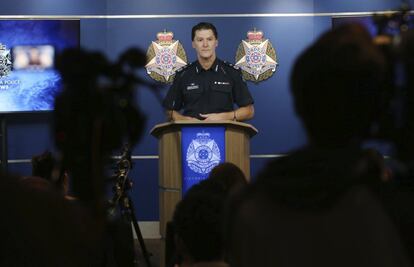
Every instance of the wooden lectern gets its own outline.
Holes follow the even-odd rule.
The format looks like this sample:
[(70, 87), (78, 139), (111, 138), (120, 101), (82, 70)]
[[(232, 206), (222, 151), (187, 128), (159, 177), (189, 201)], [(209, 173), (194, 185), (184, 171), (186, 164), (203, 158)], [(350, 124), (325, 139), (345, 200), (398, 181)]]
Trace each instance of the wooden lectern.
[[(159, 139), (159, 199), (160, 207), (159, 211), (160, 221), (160, 232), (162, 239), (165, 239), (166, 231), (166, 223), (171, 220), (177, 203), (181, 200), (182, 194), (182, 153), (181, 149), (182, 131), (185, 127), (201, 126), (206, 128), (214, 126), (222, 126), (225, 130), (225, 161), (233, 163), (239, 167), (248, 179), (250, 179), (250, 138), (258, 132), (253, 126), (245, 123), (230, 121), (204, 122), (193, 121), (177, 121), (173, 122), (169, 122), (156, 125), (151, 131), (152, 135)], [(163, 259), (161, 258), (162, 266), (164, 265)]]

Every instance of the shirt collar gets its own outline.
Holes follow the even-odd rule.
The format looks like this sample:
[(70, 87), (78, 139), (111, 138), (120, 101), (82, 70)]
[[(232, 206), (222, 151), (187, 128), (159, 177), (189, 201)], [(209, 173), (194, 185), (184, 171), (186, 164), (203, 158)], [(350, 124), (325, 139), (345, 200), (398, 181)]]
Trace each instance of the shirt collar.
[(195, 68), (197, 74), (199, 74), (204, 71), (211, 71), (218, 72), (219, 68), (219, 66), (220, 62), (218, 58), (217, 57), (211, 67), (207, 70), (203, 69), (201, 65), (198, 60), (196, 61)]

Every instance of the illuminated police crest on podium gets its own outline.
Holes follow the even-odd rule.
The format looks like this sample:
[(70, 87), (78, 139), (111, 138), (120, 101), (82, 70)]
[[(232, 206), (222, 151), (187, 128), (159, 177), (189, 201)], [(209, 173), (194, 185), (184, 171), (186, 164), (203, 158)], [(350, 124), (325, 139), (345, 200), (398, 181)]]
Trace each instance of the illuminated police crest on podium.
[(11, 66), (12, 66), (10, 50), (8, 50), (6, 46), (0, 43), (0, 78), (2, 78), (8, 76), (11, 71)]
[(187, 150), (187, 154), (186, 158), (187, 162), (189, 168), (195, 172), (201, 174), (205, 174), (210, 172), (214, 167), (220, 163), (220, 150), (217, 144), (214, 140), (210, 138), (210, 133), (202, 132), (197, 134), (197, 138), (192, 141), (189, 146)]
[(243, 77), (245, 80), (249, 80), (254, 82), (258, 82), (262, 81), (271, 77), (276, 70), (277, 64), (277, 58), (275, 50), (269, 40), (263, 38), (263, 32), (255, 30), (247, 32), (247, 40), (242, 40), (238, 48), (236, 55), (236, 61), (235, 66), (239, 67), (242, 71)]
[(187, 190), (194, 185), (207, 178), (212, 169), (219, 164), (225, 161), (225, 126), (209, 125), (207, 126), (183, 126), (181, 130), (182, 171), (182, 193), (185, 194)]
[(147, 63), (145, 67), (150, 77), (157, 81), (164, 83), (172, 83), (176, 71), (182, 67), (187, 65), (187, 59), (186, 54), (183, 47), (179, 41), (173, 39), (173, 33), (165, 31), (157, 34), (157, 40), (152, 42), (147, 51)]

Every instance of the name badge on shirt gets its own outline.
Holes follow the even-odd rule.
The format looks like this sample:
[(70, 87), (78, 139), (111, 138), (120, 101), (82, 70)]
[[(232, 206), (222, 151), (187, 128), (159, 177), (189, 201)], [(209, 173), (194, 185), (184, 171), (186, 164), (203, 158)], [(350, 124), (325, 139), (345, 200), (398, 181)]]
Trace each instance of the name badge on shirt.
[(230, 85), (230, 83), (228, 82), (215, 81), (214, 84), (223, 85)]
[(185, 88), (188, 90), (192, 90), (199, 89), (199, 85), (197, 85), (193, 83), (189, 85)]

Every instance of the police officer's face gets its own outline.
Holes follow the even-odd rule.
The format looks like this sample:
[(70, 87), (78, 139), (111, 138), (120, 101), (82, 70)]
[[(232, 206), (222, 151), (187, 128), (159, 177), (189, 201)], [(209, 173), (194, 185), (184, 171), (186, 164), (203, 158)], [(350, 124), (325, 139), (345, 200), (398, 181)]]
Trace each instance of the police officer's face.
[(195, 50), (196, 50), (198, 58), (201, 59), (206, 59), (215, 58), (215, 50), (218, 44), (218, 40), (216, 39), (212, 30), (208, 29), (204, 29), (200, 30), (197, 30), (195, 33), (194, 40), (192, 41), (192, 45)]

